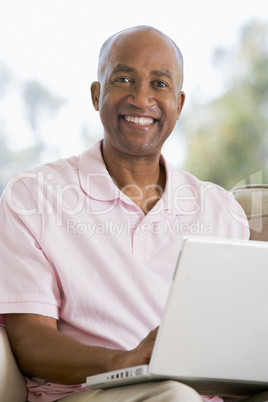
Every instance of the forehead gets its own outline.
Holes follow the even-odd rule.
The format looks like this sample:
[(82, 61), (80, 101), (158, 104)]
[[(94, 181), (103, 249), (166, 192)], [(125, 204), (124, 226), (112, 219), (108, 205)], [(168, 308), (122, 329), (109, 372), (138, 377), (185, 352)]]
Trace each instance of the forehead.
[(149, 31), (135, 31), (121, 34), (112, 41), (107, 54), (105, 66), (106, 73), (109, 75), (117, 64), (125, 64), (131, 66), (149, 70), (161, 70), (165, 69), (170, 71), (176, 75), (180, 70), (179, 60), (175, 50), (174, 44), (167, 38), (157, 32)]

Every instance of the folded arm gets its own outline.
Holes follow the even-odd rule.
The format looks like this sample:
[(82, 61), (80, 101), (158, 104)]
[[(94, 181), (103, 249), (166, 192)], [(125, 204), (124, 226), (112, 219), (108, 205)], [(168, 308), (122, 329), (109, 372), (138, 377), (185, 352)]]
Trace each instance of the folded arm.
[(33, 314), (7, 314), (6, 318), (7, 332), (12, 349), (22, 373), (27, 376), (34, 376), (58, 383), (67, 384), (75, 384), (84, 383), (87, 376), (134, 365), (147, 364), (150, 359), (157, 332), (157, 328), (149, 333), (149, 334), (137, 347), (129, 351), (115, 350), (105, 348), (86, 345), (72, 339), (59, 332), (57, 328), (57, 321), (49, 317)]

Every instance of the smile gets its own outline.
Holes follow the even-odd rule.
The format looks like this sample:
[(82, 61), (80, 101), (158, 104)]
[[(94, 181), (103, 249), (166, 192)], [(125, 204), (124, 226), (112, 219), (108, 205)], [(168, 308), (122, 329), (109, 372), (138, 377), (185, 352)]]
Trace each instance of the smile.
[(154, 121), (154, 119), (146, 117), (140, 117), (126, 116), (124, 117), (126, 121), (140, 125), (151, 125)]

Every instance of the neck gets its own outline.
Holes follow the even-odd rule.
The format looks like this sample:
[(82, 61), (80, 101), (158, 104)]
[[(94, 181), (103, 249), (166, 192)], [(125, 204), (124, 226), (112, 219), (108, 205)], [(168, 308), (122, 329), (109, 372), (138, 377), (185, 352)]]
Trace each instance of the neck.
[(164, 190), (166, 180), (165, 169), (160, 163), (160, 154), (148, 157), (136, 157), (128, 156), (122, 157), (122, 155), (112, 154), (103, 147), (102, 151), (105, 164), (110, 175), (118, 188), (132, 200), (145, 214), (149, 212), (161, 197)]

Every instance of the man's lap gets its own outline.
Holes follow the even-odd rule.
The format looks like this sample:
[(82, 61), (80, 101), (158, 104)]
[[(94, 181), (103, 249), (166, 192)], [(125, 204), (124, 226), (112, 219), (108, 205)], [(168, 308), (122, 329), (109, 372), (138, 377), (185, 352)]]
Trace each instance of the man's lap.
[(202, 399), (195, 390), (181, 383), (173, 381), (163, 381), (159, 382), (138, 384), (121, 387), (107, 389), (105, 390), (91, 390), (83, 391), (78, 393), (61, 399), (60, 402), (112, 402), (110, 401), (123, 402), (152, 401), (157, 402), (202, 402)]
[[(104, 390), (99, 389), (97, 390), (88, 390), (77, 393), (59, 400), (59, 402), (109, 402), (113, 401), (120, 402), (135, 402), (139, 401), (168, 402), (200, 402), (205, 401), (195, 390), (184, 384), (174, 381), (162, 381), (160, 382), (144, 383), (120, 387), (112, 388)], [(268, 390), (267, 392), (259, 394), (242, 400), (246, 402), (268, 402)], [(243, 401), (235, 398), (226, 398), (226, 401), (231, 402)], [(214, 402), (215, 398), (210, 402)]]

